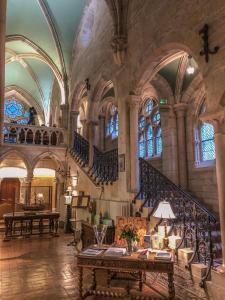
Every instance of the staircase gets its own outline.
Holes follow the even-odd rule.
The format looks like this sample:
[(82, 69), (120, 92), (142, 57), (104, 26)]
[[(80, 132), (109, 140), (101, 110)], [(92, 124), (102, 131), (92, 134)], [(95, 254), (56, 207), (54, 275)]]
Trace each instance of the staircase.
[(202, 263), (208, 266), (206, 276), (202, 279), (201, 286), (204, 286), (205, 281), (209, 278), (210, 272), (212, 267), (217, 267), (221, 260), (222, 256), (221, 238), (219, 221), (215, 215), (202, 205), (199, 200), (189, 193), (185, 191), (176, 185), (147, 161), (141, 158), (140, 159), (140, 190), (133, 201), (138, 213), (142, 214), (147, 211), (147, 216), (150, 221), (153, 212), (161, 200), (166, 200), (170, 202), (176, 217), (171, 223), (171, 232), (182, 237), (181, 241), (176, 250), (178, 251), (179, 248), (188, 247), (194, 251), (192, 256), (188, 262), (188, 267), (189, 269), (192, 263), (197, 262)]
[(74, 134), (74, 146), (70, 150), (71, 155), (75, 161), (82, 169), (91, 180), (96, 186), (107, 184), (113, 184), (113, 182), (117, 181), (118, 177), (118, 149), (114, 149), (106, 152), (101, 152), (97, 147), (93, 146), (93, 162), (91, 167), (88, 167), (89, 163), (89, 148), (90, 146), (88, 141), (78, 133), (76, 131)]

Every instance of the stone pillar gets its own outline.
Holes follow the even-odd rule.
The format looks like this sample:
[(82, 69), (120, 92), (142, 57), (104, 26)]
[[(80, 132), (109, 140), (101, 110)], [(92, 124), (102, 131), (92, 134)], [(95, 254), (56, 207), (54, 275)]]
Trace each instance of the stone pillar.
[(3, 132), (4, 112), (4, 105), (5, 85), (5, 48), (6, 20), (6, 0), (1, 0), (0, 3), (0, 144), (3, 144), (4, 140)]
[(73, 146), (74, 142), (74, 132), (77, 131), (77, 121), (79, 113), (78, 111), (71, 111), (70, 114), (70, 135), (71, 133), (70, 137), (71, 135), (70, 142), (70, 146)]
[(104, 151), (105, 149), (105, 117), (104, 115), (100, 115), (99, 118), (99, 147), (101, 151)]
[(68, 126), (68, 108), (69, 108), (68, 104), (62, 104), (61, 106), (60, 104), (61, 114), (61, 122), (60, 126), (63, 128), (66, 128), (67, 130)]
[(187, 104), (181, 103), (174, 105), (174, 109), (176, 114), (177, 120), (177, 135), (178, 155), (179, 175), (179, 185), (186, 190), (188, 187), (188, 183), (187, 164), (187, 160), (186, 139), (186, 134), (185, 117), (187, 108)]
[(57, 197), (57, 182), (56, 178), (53, 179), (52, 190), (52, 205), (51, 209), (54, 211), (56, 210), (57, 202), (56, 195)]
[(26, 204), (29, 205), (31, 204), (31, 191), (33, 176), (33, 174), (29, 174), (28, 173), (26, 182), (27, 187), (26, 200)]
[(93, 163), (93, 158), (94, 150), (93, 146), (95, 145), (95, 137), (96, 139), (95, 132), (95, 126), (99, 124), (98, 123), (94, 121), (90, 120), (87, 124), (87, 138), (89, 142), (89, 167), (92, 167)]
[(128, 98), (130, 109), (129, 114), (130, 112), (130, 121), (129, 119), (130, 125), (130, 189), (132, 193), (137, 193), (139, 189), (139, 165), (138, 144), (138, 116), (140, 101), (140, 96), (132, 95), (131, 94)]
[(82, 130), (83, 131), (79, 132), (83, 137), (87, 139), (88, 135), (87, 128), (87, 120), (85, 119), (81, 120), (80, 121), (82, 125)]
[(177, 138), (177, 130), (176, 117), (170, 105), (161, 105), (160, 108), (161, 121), (162, 139), (163, 146), (162, 155), (162, 172), (176, 184), (178, 184), (178, 161)]
[(225, 124), (224, 119), (216, 120), (213, 122), (214, 126), (215, 133), (214, 137), (215, 137), (216, 162), (216, 166), (217, 186), (218, 192), (219, 210), (220, 226), (221, 234), (222, 250), (223, 262), (222, 260), (224, 271), (225, 273)]

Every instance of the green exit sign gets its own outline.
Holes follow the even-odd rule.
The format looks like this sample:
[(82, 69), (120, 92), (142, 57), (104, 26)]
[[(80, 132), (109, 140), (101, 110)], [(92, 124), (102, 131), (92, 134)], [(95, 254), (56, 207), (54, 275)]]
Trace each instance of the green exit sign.
[(167, 99), (160, 99), (160, 105), (163, 105), (167, 104)]

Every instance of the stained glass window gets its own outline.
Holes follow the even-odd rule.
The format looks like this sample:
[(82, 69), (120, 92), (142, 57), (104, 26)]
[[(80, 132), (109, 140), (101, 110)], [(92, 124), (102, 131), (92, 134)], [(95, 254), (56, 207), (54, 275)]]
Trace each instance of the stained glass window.
[(114, 105), (113, 104), (110, 110), (110, 115), (109, 115), (107, 124), (106, 129), (106, 135), (111, 137), (114, 138), (118, 137), (118, 111), (116, 106)]
[(202, 161), (207, 161), (216, 159), (215, 158), (215, 151), (214, 134), (214, 130), (213, 125), (207, 123), (203, 123), (200, 128), (201, 144), (202, 157)]
[(147, 131), (147, 157), (149, 157), (153, 156), (153, 150), (154, 152), (153, 145), (153, 133), (152, 126), (149, 125)]
[(153, 123), (158, 123), (160, 120), (160, 114), (158, 110), (154, 115), (153, 118)]
[(8, 123), (15, 122), (18, 124), (27, 124), (29, 119), (29, 111), (26, 110), (23, 104), (22, 104), (15, 99), (5, 99), (4, 108), (4, 121)]
[(142, 159), (145, 155), (145, 144), (144, 135), (142, 135), (144, 134), (140, 135), (139, 140), (139, 157), (142, 157)]
[(161, 132), (161, 128), (158, 128), (156, 135), (156, 155), (160, 155), (162, 151), (162, 141)]
[(162, 149), (162, 143), (160, 123), (160, 112), (159, 112), (157, 103), (154, 100), (148, 99), (141, 108), (139, 114), (138, 129), (139, 127), (139, 155), (140, 157), (149, 158), (161, 155)]
[(152, 112), (153, 106), (154, 104), (152, 100), (148, 100), (145, 105), (145, 110), (147, 114), (150, 114)]

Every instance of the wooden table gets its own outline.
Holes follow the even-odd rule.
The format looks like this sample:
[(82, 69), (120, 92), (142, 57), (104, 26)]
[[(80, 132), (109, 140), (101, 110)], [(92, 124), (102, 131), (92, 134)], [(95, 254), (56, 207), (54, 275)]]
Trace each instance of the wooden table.
[[(113, 292), (113, 290), (102, 290), (98, 289), (96, 283), (95, 270), (99, 269), (103, 269), (108, 271), (108, 288), (110, 288), (111, 272), (119, 273), (120, 272), (140, 272), (139, 281), (139, 290), (142, 291), (143, 277), (143, 272), (166, 273), (168, 276), (168, 287), (169, 299), (174, 299), (175, 295), (175, 291), (173, 279), (174, 269), (174, 261), (163, 261), (155, 260), (154, 255), (150, 255), (149, 259), (139, 259), (137, 255), (117, 257), (108, 256), (104, 256), (104, 252), (97, 256), (91, 256), (83, 255), (82, 253), (77, 256), (78, 275), (78, 279), (79, 299), (85, 299), (87, 296), (92, 295), (110, 296), (112, 297), (121, 298), (125, 295), (117, 292)], [(90, 288), (83, 294), (83, 268), (87, 268), (92, 270), (92, 284)], [(135, 300), (135, 297), (130, 298)]]
[(60, 214), (57, 212), (42, 211), (38, 212), (20, 212), (4, 214), (3, 216), (5, 224), (5, 236), (4, 241), (8, 240), (12, 237), (17, 236), (28, 236), (37, 234), (41, 235), (47, 233), (52, 235), (57, 236), (58, 230), (58, 221)]

